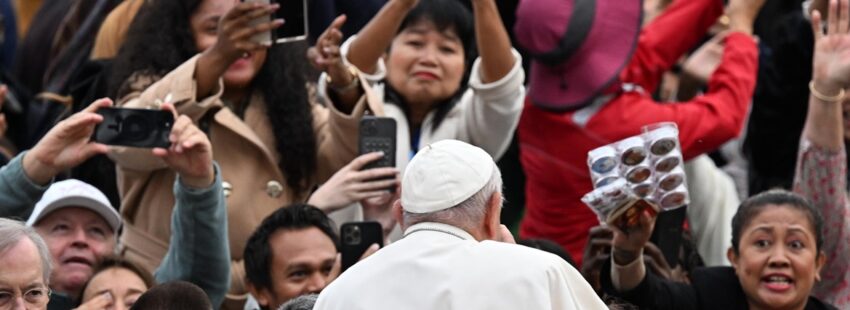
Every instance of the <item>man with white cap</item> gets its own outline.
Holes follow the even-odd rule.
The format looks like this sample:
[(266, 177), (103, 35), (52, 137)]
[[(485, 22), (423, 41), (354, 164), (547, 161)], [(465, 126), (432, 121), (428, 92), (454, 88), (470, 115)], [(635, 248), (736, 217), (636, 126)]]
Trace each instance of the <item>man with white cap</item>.
[(116, 243), (116, 234), (122, 221), (115, 209), (111, 207), (105, 195), (95, 187), (77, 180), (65, 180), (54, 184), (48, 188), (41, 200), (37, 202), (33, 212), (27, 221), (27, 225), (33, 227), (46, 242), (56, 265), (50, 277), (50, 287), (54, 292), (68, 296), (78, 296), (84, 285), (92, 275), (93, 269), (103, 256), (113, 254)]
[[(116, 234), (121, 224), (121, 218), (102, 192), (92, 186), (76, 180), (67, 180), (49, 185), (57, 174), (73, 167), (94, 155), (108, 152), (108, 146), (90, 140), (94, 127), (104, 119), (95, 112), (100, 108), (111, 106), (111, 99), (101, 99), (56, 125), (32, 149), (17, 156), (0, 170), (0, 217), (28, 217), (27, 226), (33, 226), (46, 243), (55, 265), (48, 284), (53, 291), (48, 309), (69, 309), (74, 306), (73, 301), (91, 275), (92, 269), (103, 255), (115, 254)], [(230, 267), (226, 209), (219, 170), (212, 160), (212, 150), (208, 137), (186, 116), (178, 116), (171, 104), (164, 104), (163, 109), (174, 113), (175, 120), (170, 137), (172, 144), (168, 149), (156, 148), (151, 151), (178, 173), (174, 186), (176, 204), (171, 220), (172, 235), (168, 252), (155, 273), (157, 282), (184, 280), (197, 284), (204, 289), (216, 307), (221, 304), (230, 282)]]
[(564, 260), (552, 254), (514, 244), (507, 229), (499, 223), (502, 201), (500, 172), (490, 156), (480, 148), (455, 140), (442, 140), (421, 150), (407, 166), (402, 182), (401, 201), (394, 204), (394, 212), (404, 232), (404, 238), (390, 245), (352, 267), (327, 287), (320, 295), (315, 310), (340, 309), (607, 309), (581, 275)]

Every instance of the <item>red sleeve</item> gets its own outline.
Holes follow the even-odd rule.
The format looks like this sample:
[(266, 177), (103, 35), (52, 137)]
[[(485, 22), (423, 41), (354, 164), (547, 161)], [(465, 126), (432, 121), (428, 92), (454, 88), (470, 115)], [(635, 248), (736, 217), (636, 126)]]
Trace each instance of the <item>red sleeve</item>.
[(679, 103), (661, 104), (642, 94), (627, 93), (623, 96), (635, 96), (635, 98), (622, 98), (632, 102), (617, 114), (617, 121), (627, 124), (648, 124), (665, 121), (673, 121), (679, 126), (679, 135), (685, 161), (713, 150), (740, 134), (744, 124), (756, 83), (758, 52), (754, 39), (746, 34), (732, 33), (725, 40), (724, 52), (720, 65), (710, 79), (708, 92), (689, 101)]
[(632, 59), (621, 75), (622, 81), (638, 84), (646, 90), (653, 93), (658, 86), (662, 74), (668, 70), (678, 61), (680, 57), (693, 48), (702, 39), (709, 29), (723, 13), (723, 5), (721, 0), (676, 0), (666, 10), (643, 29), (640, 35), (638, 46)]
[(683, 150), (683, 154), (686, 160), (714, 150), (729, 140), (738, 136), (742, 129), (748, 112), (755, 87), (756, 81), (758, 61), (758, 50), (754, 40), (751, 36), (741, 33), (732, 33), (725, 40), (724, 54), (720, 65), (710, 79), (707, 93), (687, 102), (669, 105), (675, 114), (674, 118), (680, 129), (680, 138)]

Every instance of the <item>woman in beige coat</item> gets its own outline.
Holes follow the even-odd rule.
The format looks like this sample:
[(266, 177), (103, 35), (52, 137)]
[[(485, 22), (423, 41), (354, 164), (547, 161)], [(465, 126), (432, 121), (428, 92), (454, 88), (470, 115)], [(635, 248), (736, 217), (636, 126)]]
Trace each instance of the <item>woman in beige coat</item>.
[[(305, 45), (297, 43), (275, 45), (270, 48), (251, 40), (253, 35), (282, 25), (280, 20), (252, 25), (251, 20), (277, 10), (275, 6), (235, 2), (231, 0), (182, 0), (178, 1), (154, 1), (144, 6), (129, 30), (127, 40), (115, 62), (114, 81), (124, 81), (120, 87), (114, 86), (124, 107), (150, 108), (161, 102), (173, 102), (181, 114), (188, 115), (210, 135), (216, 162), (220, 164), (228, 207), (230, 249), (232, 260), (232, 285), (225, 308), (245, 299), (244, 274), (241, 255), (248, 237), (262, 220), (276, 209), (294, 202), (306, 202), (311, 190), (356, 156), (359, 118), (367, 112), (382, 114), (381, 106), (368, 99), (366, 89), (358, 87), (344, 95), (358, 98), (353, 105), (311, 102), (305, 86)], [(118, 179), (125, 227), (120, 240), (122, 255), (153, 270), (165, 254), (170, 234), (168, 220), (174, 200), (171, 187), (176, 176), (146, 150), (119, 147), (111, 153), (118, 166)], [(362, 171), (364, 179), (395, 175), (395, 168)], [(361, 190), (384, 188), (396, 181), (365, 183)]]

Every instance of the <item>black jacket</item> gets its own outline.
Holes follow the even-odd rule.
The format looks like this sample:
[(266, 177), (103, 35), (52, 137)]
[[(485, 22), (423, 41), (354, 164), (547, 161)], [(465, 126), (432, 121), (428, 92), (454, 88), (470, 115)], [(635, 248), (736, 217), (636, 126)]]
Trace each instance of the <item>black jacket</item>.
[[(663, 310), (667, 309), (684, 310), (690, 309), (711, 310), (715, 309), (736, 310), (747, 310), (748, 306), (746, 296), (732, 267), (711, 267), (695, 269), (690, 276), (691, 284), (680, 283), (661, 279), (649, 272), (641, 283), (633, 289), (627, 292), (617, 292), (613, 286), (610, 273), (611, 264), (610, 259), (602, 268), (601, 279), (603, 289), (606, 293), (619, 297), (643, 309), (652, 309)], [(832, 310), (836, 308), (810, 296), (804, 310)]]

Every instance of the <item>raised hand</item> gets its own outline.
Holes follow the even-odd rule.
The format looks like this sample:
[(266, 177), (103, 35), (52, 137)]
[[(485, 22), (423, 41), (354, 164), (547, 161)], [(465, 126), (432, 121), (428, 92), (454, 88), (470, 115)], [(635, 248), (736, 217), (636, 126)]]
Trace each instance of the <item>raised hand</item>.
[(729, 32), (721, 32), (703, 45), (687, 58), (682, 67), (683, 71), (697, 80), (702, 83), (707, 83), (716, 69), (718, 68), (722, 58), (724, 49), (724, 41)]
[(822, 31), (822, 15), (816, 10), (812, 15), (812, 24), (815, 41), (815, 46), (813, 64), (813, 75), (814, 87), (819, 93), (827, 95), (835, 95), (850, 85), (850, 30), (850, 14), (848, 0), (832, 0), (829, 4), (829, 14), (832, 18), (827, 21), (827, 34)]
[(308, 203), (321, 209), (327, 213), (335, 211), (355, 202), (385, 195), (388, 188), (392, 188), (398, 185), (397, 177), (398, 169), (391, 167), (377, 168), (360, 171), (366, 164), (379, 159), (384, 155), (378, 152), (361, 155), (334, 174), (330, 179), (317, 189), (310, 198)]
[(346, 15), (339, 15), (331, 24), (319, 37), (316, 42), (316, 45), (308, 50), (308, 59), (315, 68), (328, 74), (331, 80), (333, 85), (328, 85), (334, 88), (342, 88), (350, 84), (355, 77), (350, 74), (342, 60), (340, 50), (340, 44), (342, 43), (343, 35), (340, 29), (346, 20)]
[(31, 180), (38, 184), (45, 184), (60, 172), (75, 167), (96, 154), (104, 154), (109, 150), (106, 145), (90, 141), (93, 132), (96, 125), (103, 121), (103, 117), (95, 112), (100, 108), (112, 106), (112, 100), (105, 98), (96, 101), (83, 110), (60, 122), (53, 127), (24, 157), (22, 161), (24, 171)]
[(170, 168), (176, 171), (185, 185), (196, 188), (205, 188), (210, 186), (214, 180), (213, 156), (211, 144), (206, 134), (193, 124), (192, 120), (186, 115), (178, 116), (172, 104), (163, 104), (162, 109), (171, 111), (175, 116), (175, 122), (168, 140), (172, 143), (168, 149), (156, 148), (152, 149), (153, 154), (161, 158), (168, 164)]
[(613, 225), (609, 226), (614, 232), (612, 243), (613, 249), (612, 253), (615, 262), (619, 265), (626, 265), (630, 263), (640, 255), (641, 251), (648, 242), (653, 231), (657, 213), (651, 209), (647, 209), (641, 212), (638, 222), (635, 226), (630, 227), (625, 231)]
[(753, 24), (759, 12), (766, 2), (766, 0), (730, 0), (726, 11), (730, 22), (730, 30), (743, 32), (751, 35), (753, 31)]
[(282, 19), (278, 19), (263, 23), (253, 23), (254, 20), (271, 14), (279, 8), (279, 4), (263, 4), (255, 2), (242, 2), (234, 7), (220, 20), (218, 28), (218, 38), (215, 45), (211, 48), (210, 52), (220, 57), (225, 61), (225, 67), (228, 66), (246, 53), (268, 48), (270, 42), (256, 42), (251, 38), (255, 35), (280, 27), (284, 22)]

